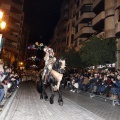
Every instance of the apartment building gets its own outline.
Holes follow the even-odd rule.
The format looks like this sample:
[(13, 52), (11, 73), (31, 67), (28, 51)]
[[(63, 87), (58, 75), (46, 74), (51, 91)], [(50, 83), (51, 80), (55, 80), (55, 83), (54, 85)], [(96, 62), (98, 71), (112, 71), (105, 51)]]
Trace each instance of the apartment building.
[(4, 35), (4, 39), (3, 50), (4, 51), (2, 55), (3, 59), (10, 61), (10, 62), (19, 61), (19, 59), (20, 53), (22, 49), (21, 48), (21, 44), (23, 44), (22, 39), (23, 41), (22, 36), (22, 30), (24, 18), (23, 8), (24, 2), (24, 0), (0, 0), (0, 8), (4, 13), (5, 18), (4, 16), (4, 18), (7, 24), (6, 29), (3, 35)]
[[(75, 46), (77, 51), (78, 50), (79, 50), (83, 43), (89, 40), (90, 36), (95, 35), (99, 36), (97, 37), (110, 38), (116, 38), (117, 42), (117, 49), (118, 47), (117, 55), (117, 59), (116, 68), (120, 68), (120, 0), (70, 0), (69, 5), (69, 18), (65, 24), (62, 22), (60, 26), (65, 26), (66, 31), (66, 40), (64, 45), (69, 48), (70, 48), (73, 46)], [(62, 13), (60, 19), (58, 23), (60, 23), (61, 20), (63, 16)], [(61, 30), (60, 29), (60, 28), (57, 24), (57, 31)], [(55, 30), (55, 35), (56, 33), (56, 28)], [(59, 45), (62, 44), (61, 41)], [(63, 9), (63, 5), (62, 8), (60, 9)], [(64, 0), (66, 1), (68, 0)], [(60, 33), (59, 31), (58, 33)], [(60, 37), (59, 39), (61, 39)]]
[(74, 34), (75, 20), (75, 9), (76, 7), (75, 0), (71, 0), (69, 7), (69, 19), (66, 26), (66, 45), (69, 50), (71, 47), (73, 47), (74, 43)]
[(76, 12), (75, 23), (75, 31), (74, 40), (76, 49), (79, 50), (79, 49), (82, 45), (84, 41), (85, 42), (91, 35), (95, 33), (95, 31), (92, 27), (92, 20), (95, 16), (95, 13), (93, 11), (93, 0), (76, 0), (76, 10), (75, 14)]
[(52, 42), (51, 40), (51, 45), (55, 52), (56, 56), (59, 56), (62, 51), (64, 51), (64, 50), (66, 47), (66, 35), (67, 23), (69, 19), (69, 8), (70, 0), (64, 0), (62, 1), (61, 10), (61, 16), (56, 27), (54, 31), (54, 36)]
[(24, 22), (22, 32), (22, 39), (20, 44), (20, 48), (21, 48), (19, 52), (18, 60), (21, 61), (27, 62), (26, 61), (27, 56), (28, 48), (27, 50), (28, 46), (28, 43), (30, 31), (30, 29), (29, 25), (26, 25), (28, 24)]
[(98, 37), (111, 38), (116, 38), (117, 42), (117, 49), (118, 49), (117, 53), (117, 57), (116, 68), (120, 68), (120, 0), (94, 0), (93, 3), (93, 12), (95, 13), (95, 17), (92, 20), (92, 25), (94, 30), (95, 30)]

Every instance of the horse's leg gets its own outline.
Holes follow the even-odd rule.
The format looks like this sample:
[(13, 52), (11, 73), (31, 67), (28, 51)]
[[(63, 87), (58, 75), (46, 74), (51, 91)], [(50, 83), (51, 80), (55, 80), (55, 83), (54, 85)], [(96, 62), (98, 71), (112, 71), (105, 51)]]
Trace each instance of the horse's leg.
[(40, 89), (41, 87), (40, 92), (40, 99), (41, 99), (45, 98), (43, 99), (48, 100), (48, 97), (46, 92), (45, 85), (43, 83), (43, 79), (41, 77), (40, 81), (39, 85), (40, 83)]
[(53, 84), (51, 82), (50, 87), (51, 91), (50, 104), (53, 104), (54, 102), (54, 93)]
[(58, 96), (59, 94), (58, 98), (58, 102), (61, 107), (63, 104), (62, 92), (61, 83), (58, 91)]
[(48, 98), (48, 94), (47, 96), (45, 85), (43, 83), (43, 92), (44, 98), (47, 102)]

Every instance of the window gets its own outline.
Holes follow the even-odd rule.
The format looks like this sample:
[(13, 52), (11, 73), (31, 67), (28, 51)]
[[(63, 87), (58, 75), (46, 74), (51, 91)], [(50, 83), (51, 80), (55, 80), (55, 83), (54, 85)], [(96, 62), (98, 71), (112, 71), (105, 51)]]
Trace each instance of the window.
[(79, 32), (78, 31), (78, 24), (75, 28), (75, 33)]
[(76, 4), (78, 8), (79, 6), (79, 0), (76, 0)]
[(91, 27), (92, 25), (92, 21), (88, 21), (88, 26)]
[(67, 32), (69, 32), (69, 27), (70, 25), (68, 23)]
[(79, 46), (82, 42), (82, 39), (79, 40)]
[(71, 44), (73, 44), (74, 40), (74, 35), (71, 35)]
[(118, 14), (118, 20), (120, 23), (120, 8), (117, 10), (119, 11)]
[(79, 12), (77, 12), (76, 17), (76, 22), (79, 18)]
[(67, 37), (67, 46), (69, 43), (69, 37)]
[(75, 42), (75, 47), (77, 47), (77, 39)]
[(83, 6), (81, 10), (81, 14), (85, 13), (86, 12), (92, 12), (93, 10), (92, 5), (86, 5), (84, 6)]

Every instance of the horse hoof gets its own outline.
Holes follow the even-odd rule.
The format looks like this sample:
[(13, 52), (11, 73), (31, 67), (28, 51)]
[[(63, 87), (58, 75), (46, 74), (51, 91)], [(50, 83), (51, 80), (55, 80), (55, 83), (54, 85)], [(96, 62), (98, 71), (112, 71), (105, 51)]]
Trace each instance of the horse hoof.
[(53, 98), (50, 97), (50, 104), (53, 104), (54, 102)]
[(58, 100), (59, 105), (62, 106), (63, 106), (63, 100)]
[(40, 95), (40, 99), (43, 99), (43, 97), (44, 96)]
[(44, 97), (45, 101), (48, 101), (48, 96), (46, 96)]
[(62, 106), (63, 106), (63, 102), (59, 102), (59, 105)]

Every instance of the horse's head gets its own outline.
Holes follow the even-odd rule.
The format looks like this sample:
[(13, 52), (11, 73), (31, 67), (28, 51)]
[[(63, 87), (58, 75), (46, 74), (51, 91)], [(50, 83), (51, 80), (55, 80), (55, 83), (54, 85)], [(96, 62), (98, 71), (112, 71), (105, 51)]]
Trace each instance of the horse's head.
[(65, 67), (65, 59), (59, 58), (61, 59), (57, 59), (55, 63), (53, 65), (52, 69), (53, 69), (61, 73), (64, 73)]
[(63, 58), (59, 59), (59, 64), (61, 73), (64, 73), (65, 69), (66, 65), (65, 67), (66, 62), (65, 59), (61, 59)]

